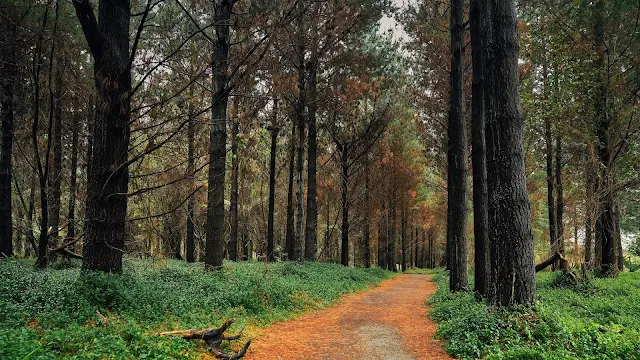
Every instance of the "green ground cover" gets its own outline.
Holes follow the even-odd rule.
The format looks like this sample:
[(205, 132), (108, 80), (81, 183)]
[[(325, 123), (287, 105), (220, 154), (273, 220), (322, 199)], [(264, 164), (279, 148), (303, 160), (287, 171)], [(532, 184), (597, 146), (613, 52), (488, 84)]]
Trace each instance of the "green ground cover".
[(461, 358), (518, 359), (640, 359), (640, 272), (624, 272), (616, 279), (594, 279), (575, 285), (570, 284), (561, 273), (542, 272), (537, 274), (537, 302), (535, 311), (523, 309), (515, 310), (491, 309), (478, 302), (471, 293), (449, 294), (448, 289), (448, 277), (444, 271), (438, 269), (433, 280), (438, 283), (438, 290), (429, 301), (433, 309), (431, 316), (438, 324), (438, 336), (445, 340), (444, 346), (451, 355)]
[(202, 350), (197, 343), (156, 335), (159, 330), (218, 327), (227, 318), (237, 318), (232, 333), (245, 325), (257, 327), (294, 316), (310, 308), (319, 308), (335, 302), (342, 294), (365, 289), (393, 275), (389, 272), (375, 269), (355, 269), (333, 264), (282, 262), (268, 265), (255, 262), (228, 264), (222, 271), (204, 271), (202, 264), (189, 264), (179, 261), (154, 261), (127, 259), (122, 275), (95, 273), (83, 274), (76, 268), (35, 271), (31, 261), (15, 260), (0, 260), (0, 359), (163, 359), (172, 358), (185, 359), (198, 358)]

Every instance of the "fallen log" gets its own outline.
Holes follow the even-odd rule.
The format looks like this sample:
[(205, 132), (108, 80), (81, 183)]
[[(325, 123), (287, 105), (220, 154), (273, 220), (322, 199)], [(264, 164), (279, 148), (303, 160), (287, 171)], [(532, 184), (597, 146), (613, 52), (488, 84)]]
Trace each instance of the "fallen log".
[(209, 347), (211, 352), (219, 359), (239, 359), (244, 356), (251, 343), (251, 339), (246, 343), (241, 350), (234, 354), (226, 354), (220, 350), (220, 346), (223, 340), (230, 341), (237, 340), (242, 336), (243, 328), (238, 334), (231, 336), (225, 336), (224, 332), (234, 323), (235, 319), (229, 319), (218, 328), (204, 329), (192, 329), (173, 331), (162, 332), (158, 335), (167, 336), (179, 336), (187, 340), (204, 340)]

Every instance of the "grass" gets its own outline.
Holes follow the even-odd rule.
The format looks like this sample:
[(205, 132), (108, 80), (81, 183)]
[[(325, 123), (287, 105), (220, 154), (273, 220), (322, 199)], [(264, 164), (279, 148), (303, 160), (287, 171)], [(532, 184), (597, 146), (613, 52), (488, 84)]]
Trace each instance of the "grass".
[(446, 340), (444, 347), (453, 356), (466, 359), (482, 358), (491, 359), (640, 359), (640, 272), (623, 272), (618, 279), (594, 279), (575, 285), (568, 285), (562, 274), (543, 272), (537, 274), (537, 302), (535, 310), (519, 309), (514, 310), (492, 309), (476, 301), (471, 293), (449, 294), (448, 289), (448, 276), (440, 269), (434, 278), (438, 285), (438, 290), (429, 301), (432, 307), (431, 317), (438, 322), (438, 336)]
[(81, 274), (77, 268), (37, 271), (33, 270), (32, 262), (20, 260), (0, 260), (0, 359), (192, 359), (201, 357), (203, 348), (195, 342), (156, 335), (163, 330), (216, 327), (230, 317), (237, 318), (231, 332), (249, 324), (249, 336), (252, 329), (292, 317), (311, 308), (315, 309), (334, 303), (342, 294), (363, 290), (393, 275), (389, 272), (375, 269), (354, 269), (332, 264), (283, 262), (268, 265), (256, 262), (227, 264), (224, 270), (213, 272), (205, 271), (201, 264), (189, 264), (178, 261), (155, 262), (129, 259), (125, 263), (123, 275), (95, 273)]

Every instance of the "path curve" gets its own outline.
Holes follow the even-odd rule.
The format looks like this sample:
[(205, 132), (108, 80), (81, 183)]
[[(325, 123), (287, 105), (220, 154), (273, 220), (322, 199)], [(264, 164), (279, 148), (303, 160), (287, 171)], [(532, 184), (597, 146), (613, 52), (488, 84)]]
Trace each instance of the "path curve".
[(345, 296), (335, 305), (323, 310), (310, 313), (295, 319), (277, 323), (265, 329), (261, 335), (253, 341), (245, 360), (331, 360), (335, 359), (370, 360), (414, 360), (451, 359), (435, 339), (436, 324), (428, 317), (429, 308), (425, 303), (425, 299), (436, 291), (436, 284), (429, 281), (430, 275), (403, 274), (393, 279), (383, 281), (380, 286), (372, 290)]

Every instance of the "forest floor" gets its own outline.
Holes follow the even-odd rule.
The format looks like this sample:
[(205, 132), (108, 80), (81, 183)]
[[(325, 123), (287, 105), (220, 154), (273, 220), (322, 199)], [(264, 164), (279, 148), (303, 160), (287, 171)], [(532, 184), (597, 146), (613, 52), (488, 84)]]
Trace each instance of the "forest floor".
[(277, 323), (263, 330), (262, 334), (254, 340), (248, 354), (245, 358), (249, 360), (289, 359), (293, 360), (304, 359), (356, 359), (379, 360), (450, 359), (446, 352), (434, 338), (436, 331), (436, 324), (427, 316), (430, 309), (424, 301), (436, 291), (436, 284), (430, 281), (430, 275), (410, 274), (403, 274), (394, 279), (386, 280), (378, 287), (372, 290), (344, 296), (336, 305), (323, 310), (310, 313), (294, 319)]

